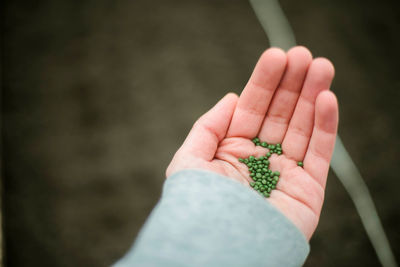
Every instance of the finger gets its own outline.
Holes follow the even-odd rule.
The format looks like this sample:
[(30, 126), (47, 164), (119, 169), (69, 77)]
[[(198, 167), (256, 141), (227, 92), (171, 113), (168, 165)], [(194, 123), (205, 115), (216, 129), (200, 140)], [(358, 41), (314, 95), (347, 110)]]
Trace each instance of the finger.
[(313, 60), (310, 66), (299, 98), (297, 102), (295, 110), (289, 124), (289, 126), (284, 138), (282, 145), (283, 150), (286, 156), (297, 161), (303, 161), (305, 153), (306, 152), (314, 124), (314, 118), (315, 100), (319, 93), (324, 90), (329, 90), (334, 74), (334, 68), (331, 62), (324, 58), (318, 58)]
[(304, 161), (304, 168), (321, 186), (325, 187), (327, 175), (329, 170), (329, 165), (333, 151), (337, 132), (338, 120), (338, 106), (336, 96), (331, 92), (327, 91), (325, 92), (321, 92), (317, 98), (316, 102), (315, 119), (315, 124)]
[(185, 155), (197, 157), (209, 161), (213, 159), (219, 143), (225, 136), (229, 126), (238, 98), (237, 94), (229, 93), (223, 98), (210, 110), (198, 119), (191, 130), (183, 144), (177, 153), (181, 153), (181, 155)]
[(277, 88), (285, 69), (287, 58), (285, 52), (277, 48), (270, 48), (263, 53), (258, 62), (251, 76), (240, 97), (235, 111), (232, 120), (227, 136), (230, 137), (240, 137), (251, 138), (255, 137), (258, 133), (275, 90)]
[(312, 60), (312, 55), (306, 47), (297, 46), (288, 51), (287, 55), (288, 61), (285, 73), (281, 82), (277, 90), (276, 91), (271, 103), (259, 134), (260, 139), (269, 143), (281, 143), (284, 137), (297, 102), (309, 66)]

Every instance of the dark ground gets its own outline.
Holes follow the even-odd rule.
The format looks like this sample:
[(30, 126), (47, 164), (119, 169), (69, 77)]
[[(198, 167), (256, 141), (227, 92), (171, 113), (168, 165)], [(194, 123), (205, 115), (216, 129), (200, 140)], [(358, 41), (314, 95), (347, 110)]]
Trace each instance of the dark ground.
[[(196, 118), (210, 107), (228, 91), (240, 92), (246, 82), (259, 55), (269, 44), (247, 1), (220, 0), (216, 1), (109, 1), (101, 0), (69, 1), (42, 1), (7, 1), (3, 3), (2, 82), (4, 210), (6, 262), (8, 266), (106, 266), (118, 259), (128, 248), (159, 196), (166, 166)], [(333, 90), (337, 93), (341, 109), (340, 135), (368, 184), (394, 251), (400, 261), (400, 202), (398, 169), (400, 156), (399, 119), (400, 80), (399, 76), (400, 12), (394, 1), (330, 1), (313, 0), (297, 1), (281, 1), (295, 32), (299, 43), (308, 46), (315, 56), (326, 56), (335, 63), (336, 75)], [(328, 181), (325, 205), (319, 227), (311, 242), (311, 252), (305, 266), (375, 266), (379, 264), (351, 201), (336, 177), (332, 173)]]

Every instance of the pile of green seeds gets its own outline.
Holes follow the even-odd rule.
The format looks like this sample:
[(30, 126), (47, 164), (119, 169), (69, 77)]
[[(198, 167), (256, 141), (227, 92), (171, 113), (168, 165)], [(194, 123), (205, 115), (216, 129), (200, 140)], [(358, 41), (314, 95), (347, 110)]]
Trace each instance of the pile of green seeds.
[[(261, 146), (269, 150), (266, 155), (257, 158), (253, 156), (249, 156), (248, 158), (239, 158), (239, 162), (246, 164), (253, 182), (250, 182), (250, 186), (255, 190), (268, 199), (272, 190), (275, 189), (280, 177), (280, 171), (274, 171), (273, 173), (269, 167), (270, 165), (269, 159), (274, 153), (278, 155), (283, 154), (281, 144), (269, 144), (265, 142), (261, 142), (257, 137), (252, 140), (256, 146)], [(298, 161), (297, 165), (303, 168), (303, 163)]]

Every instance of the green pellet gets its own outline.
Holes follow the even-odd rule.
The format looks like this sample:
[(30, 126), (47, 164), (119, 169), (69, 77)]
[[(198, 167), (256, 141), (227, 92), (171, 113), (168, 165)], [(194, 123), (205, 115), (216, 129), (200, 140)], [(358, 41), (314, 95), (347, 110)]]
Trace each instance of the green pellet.
[(302, 161), (298, 161), (300, 162), (297, 162), (297, 165), (301, 167), (305, 166), (304, 165)]
[[(269, 168), (270, 162), (268, 159), (274, 154), (280, 155), (283, 153), (281, 144), (269, 144), (266, 142), (261, 142), (259, 138), (257, 136), (251, 140), (257, 146), (261, 146), (269, 149), (265, 156), (261, 156), (257, 158), (254, 156), (250, 156), (247, 158), (238, 158), (238, 161), (245, 164), (248, 167), (249, 175), (253, 181), (249, 183), (251, 187), (265, 197), (269, 197), (271, 192), (271, 191), (275, 189), (279, 179), (280, 173), (279, 171), (272, 172)], [(303, 162), (298, 162), (297, 165), (303, 167)]]
[(263, 147), (267, 147), (267, 143), (266, 142), (262, 142), (261, 145)]

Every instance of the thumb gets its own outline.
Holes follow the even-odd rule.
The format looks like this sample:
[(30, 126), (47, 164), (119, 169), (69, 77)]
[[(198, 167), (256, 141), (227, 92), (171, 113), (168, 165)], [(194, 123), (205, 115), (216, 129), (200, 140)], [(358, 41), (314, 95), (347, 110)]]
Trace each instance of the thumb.
[(239, 96), (233, 93), (228, 93), (211, 109), (196, 121), (183, 144), (177, 153), (182, 153), (181, 157), (185, 155), (199, 158), (210, 161), (214, 158), (219, 143), (225, 136), (229, 127)]

